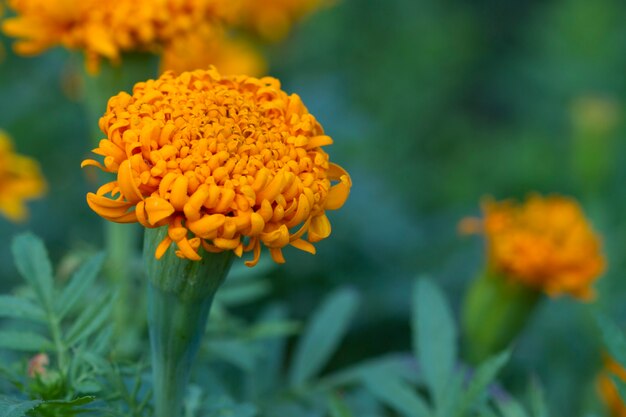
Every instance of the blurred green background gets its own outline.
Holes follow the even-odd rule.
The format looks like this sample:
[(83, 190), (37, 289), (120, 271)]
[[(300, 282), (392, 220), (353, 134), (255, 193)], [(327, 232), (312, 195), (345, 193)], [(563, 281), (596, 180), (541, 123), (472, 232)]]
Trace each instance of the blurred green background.
[[(319, 244), (316, 257), (293, 250), (286, 251), (287, 264), (275, 270), (273, 298), (288, 301), (297, 317), (304, 317), (329, 289), (344, 285), (355, 287), (364, 297), (359, 319), (333, 365), (348, 364), (380, 353), (409, 350), (408, 296), (412, 278), (425, 273), (437, 279), (457, 309), (464, 290), (484, 262), (482, 239), (458, 235), (457, 225), (462, 217), (479, 214), (480, 199), (488, 194), (497, 198), (522, 197), (532, 191), (570, 195), (578, 198), (603, 238), (610, 268), (597, 285), (598, 299), (591, 305), (565, 298), (545, 301), (520, 339), (504, 380), (506, 388), (514, 392), (536, 375), (543, 382), (553, 415), (577, 416), (596, 407), (594, 376), (599, 367), (601, 343), (590, 312), (600, 309), (626, 325), (626, 315), (623, 253), (626, 249), (626, 180), (624, 114), (626, 94), (626, 7), (621, 0), (512, 1), (508, 0), (344, 0), (302, 22), (285, 42), (267, 48), (271, 74), (280, 78), (287, 92), (297, 92), (336, 143), (328, 149), (332, 159), (350, 172), (355, 186), (344, 209), (330, 214), (333, 236)], [(18, 280), (9, 253), (10, 237), (28, 228), (44, 238), (55, 261), (72, 249), (103, 246), (98, 217), (85, 204), (85, 192), (95, 189), (79, 164), (90, 152), (89, 132), (75, 75), (77, 62), (59, 48), (33, 59), (13, 56), (8, 38), (0, 38), (5, 53), (0, 63), (0, 127), (11, 134), (20, 152), (38, 158), (50, 187), (45, 199), (31, 203), (30, 222), (16, 226), (0, 218), (0, 289), (8, 289)], [(254, 315), (254, 305), (243, 313)]]

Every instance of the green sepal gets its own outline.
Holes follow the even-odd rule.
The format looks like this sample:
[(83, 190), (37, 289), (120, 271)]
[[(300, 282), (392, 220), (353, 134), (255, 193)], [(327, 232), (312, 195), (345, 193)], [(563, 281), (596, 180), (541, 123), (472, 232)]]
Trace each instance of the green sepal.
[(506, 277), (489, 271), (484, 273), (472, 283), (466, 294), (463, 307), (462, 321), (463, 333), (465, 340), (465, 357), (469, 362), (474, 364), (482, 362), (497, 353), (507, 348), (520, 333), (531, 315), (541, 296), (540, 292)]

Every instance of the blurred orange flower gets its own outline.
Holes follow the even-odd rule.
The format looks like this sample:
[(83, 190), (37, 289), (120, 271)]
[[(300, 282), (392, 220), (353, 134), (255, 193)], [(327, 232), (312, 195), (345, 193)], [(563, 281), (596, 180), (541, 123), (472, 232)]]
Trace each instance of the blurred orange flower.
[(605, 260), (601, 250), (601, 241), (587, 221), (579, 205), (575, 200), (560, 196), (543, 197), (535, 194), (528, 197), (525, 202), (519, 204), (513, 201), (485, 201), (483, 205), (484, 218), (482, 231), (486, 235), (489, 268), (494, 271), (526, 285), (543, 291), (552, 296), (563, 294), (585, 299), (589, 298), (593, 295), (592, 284), (605, 270)]
[(28, 212), (24, 201), (39, 197), (44, 193), (46, 187), (45, 182), (40, 172), (38, 163), (33, 159), (14, 153), (13, 147), (9, 138), (4, 132), (0, 131), (0, 213), (13, 221), (23, 221), (26, 217)]
[(233, 39), (227, 36), (222, 28), (208, 26), (173, 39), (165, 48), (162, 57), (162, 71), (171, 70), (177, 73), (199, 69), (206, 69), (213, 65), (223, 74), (247, 74), (253, 76), (262, 76), (266, 72), (267, 66), (263, 57), (253, 46), (241, 39)]
[(613, 374), (622, 381), (626, 381), (626, 370), (617, 362), (612, 358), (605, 354), (604, 361), (604, 368), (598, 379), (598, 389), (601, 397), (612, 417), (626, 417), (626, 405), (620, 396), (610, 376)]
[(233, 19), (239, 15), (239, 2), (231, 0), (83, 0), (79, 1), (67, 0), (9, 0), (8, 4), (18, 15), (6, 20), (2, 26), (6, 34), (18, 38), (15, 46), (16, 52), (25, 55), (37, 54), (50, 47), (61, 45), (67, 48), (83, 50), (86, 54), (88, 67), (92, 72), (96, 70), (100, 58), (104, 57), (115, 62), (119, 60), (122, 52), (153, 51), (191, 30)]
[(247, 76), (222, 76), (212, 68), (183, 73), (178, 77), (168, 71), (158, 79), (136, 84), (132, 96), (123, 92), (109, 100), (107, 111), (100, 120), (100, 127), (106, 136), (94, 153), (104, 156), (104, 165), (94, 160), (85, 160), (82, 166), (93, 165), (118, 176), (86, 197), (89, 206), (103, 218), (116, 222), (138, 222), (148, 228), (168, 226), (168, 235), (158, 247), (155, 256), (159, 259), (172, 243), (176, 244), (178, 257), (199, 260), (198, 248), (202, 245), (206, 251), (219, 252), (232, 249), (238, 256), (253, 250), (254, 258), (246, 264), (252, 266), (258, 261), (262, 244), (269, 248), (275, 262), (284, 262), (281, 249), (288, 245), (312, 253), (316, 252), (313, 243), (330, 236), (331, 227), (325, 211), (341, 208), (348, 196), (352, 182), (346, 171), (331, 162), (322, 147), (333, 143), (296, 94), (289, 95), (282, 91), (279, 81), (270, 77), (259, 79)]
[(288, 33), (294, 23), (306, 15), (321, 7), (332, 3), (332, 0), (243, 0), (242, 15), (242, 21), (243, 25), (263, 38), (270, 41), (278, 41), (284, 38)]

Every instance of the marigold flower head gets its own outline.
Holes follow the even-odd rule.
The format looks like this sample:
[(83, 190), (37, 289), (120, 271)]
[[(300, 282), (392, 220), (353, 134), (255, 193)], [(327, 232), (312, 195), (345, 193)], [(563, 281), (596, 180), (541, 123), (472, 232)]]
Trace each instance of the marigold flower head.
[(626, 417), (626, 405), (619, 394), (610, 375), (614, 375), (623, 381), (626, 381), (626, 370), (621, 365), (608, 355), (604, 355), (604, 368), (597, 380), (597, 384), (598, 390), (603, 401), (610, 413), (611, 417)]
[(31, 158), (14, 153), (13, 147), (9, 138), (4, 132), (0, 131), (0, 213), (4, 215), (9, 219), (13, 221), (20, 221), (24, 220), (28, 212), (24, 201), (39, 197), (44, 193), (46, 187), (45, 182), (40, 172), (38, 163)]
[(16, 52), (25, 55), (37, 54), (48, 48), (59, 45), (72, 49), (85, 50), (89, 70), (95, 70), (100, 57), (118, 61), (122, 52), (150, 51), (191, 30), (196, 30), (200, 27), (232, 19), (238, 14), (238, 1), (232, 0), (24, 0), (9, 0), (8, 5), (17, 12), (17, 16), (6, 20), (3, 26), (5, 33), (19, 39), (15, 45)]
[(213, 68), (175, 75), (167, 71), (159, 79), (135, 84), (132, 96), (123, 92), (109, 99), (107, 111), (100, 120), (100, 127), (106, 136), (94, 153), (104, 156), (104, 165), (94, 160), (85, 160), (82, 165), (96, 165), (118, 177), (87, 196), (88, 205), (99, 215), (114, 222), (138, 222), (148, 228), (168, 226), (168, 235), (158, 247), (155, 256), (159, 259), (172, 243), (176, 244), (178, 257), (199, 260), (198, 248), (216, 252), (232, 250), (239, 256), (244, 252), (253, 251), (253, 260), (246, 264), (252, 266), (258, 261), (262, 244), (268, 247), (275, 262), (284, 262), (281, 248), (290, 245), (311, 253), (316, 252), (313, 243), (330, 236), (331, 227), (325, 211), (340, 208), (348, 196), (351, 185), (350, 176), (340, 167), (330, 162), (322, 147), (331, 144), (332, 140), (295, 94), (289, 95), (281, 90), (279, 81), (270, 77), (259, 79), (247, 76), (222, 76)]
[(243, 0), (243, 5), (241, 10), (242, 16), (241, 20), (244, 26), (256, 33), (261, 37), (270, 41), (276, 41), (280, 40), (286, 36), (294, 23), (309, 13), (322, 6), (331, 3), (331, 0)]
[(223, 29), (215, 27), (205, 27), (176, 38), (165, 47), (162, 56), (162, 71), (171, 70), (177, 73), (199, 69), (206, 69), (213, 65), (223, 74), (247, 74), (253, 76), (262, 76), (266, 71), (266, 62), (260, 53), (248, 43), (241, 39), (227, 37)]
[(496, 272), (553, 296), (563, 294), (567, 294), (581, 298), (587, 298), (593, 295), (591, 285), (605, 269), (605, 261), (601, 251), (600, 240), (587, 221), (579, 205), (572, 199), (559, 196), (544, 197), (537, 195), (531, 195), (521, 204), (511, 201), (496, 202), (487, 200), (483, 205), (484, 219), (484, 233), (486, 237), (489, 267)]

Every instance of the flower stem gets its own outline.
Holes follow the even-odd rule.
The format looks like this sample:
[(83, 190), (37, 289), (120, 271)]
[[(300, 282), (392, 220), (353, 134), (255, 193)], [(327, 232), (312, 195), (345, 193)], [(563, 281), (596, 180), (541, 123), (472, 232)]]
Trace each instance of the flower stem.
[(154, 258), (156, 246), (167, 235), (167, 226), (157, 229), (146, 229), (144, 244), (144, 258), (149, 278), (148, 293), (148, 322), (152, 352), (155, 417), (169, 417), (180, 416), (185, 392), (194, 358), (200, 346), (214, 295), (230, 269), (233, 257), (232, 251), (217, 253), (202, 253), (200, 262), (176, 257), (173, 247), (169, 249), (160, 261)]

